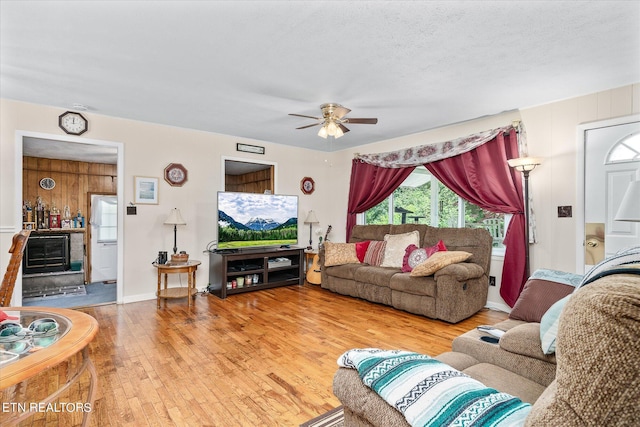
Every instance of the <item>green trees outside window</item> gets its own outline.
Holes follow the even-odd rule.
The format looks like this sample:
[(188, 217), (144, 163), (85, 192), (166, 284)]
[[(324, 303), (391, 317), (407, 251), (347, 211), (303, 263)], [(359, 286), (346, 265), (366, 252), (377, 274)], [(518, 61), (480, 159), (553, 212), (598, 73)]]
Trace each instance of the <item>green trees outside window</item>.
[(386, 224), (417, 223), (440, 227), (486, 228), (494, 238), (494, 247), (498, 248), (503, 247), (502, 241), (504, 237), (505, 225), (505, 215), (484, 210), (473, 204), (463, 200), (437, 180), (423, 167), (418, 167), (392, 195), (376, 206), (366, 211), (364, 215), (366, 224)]

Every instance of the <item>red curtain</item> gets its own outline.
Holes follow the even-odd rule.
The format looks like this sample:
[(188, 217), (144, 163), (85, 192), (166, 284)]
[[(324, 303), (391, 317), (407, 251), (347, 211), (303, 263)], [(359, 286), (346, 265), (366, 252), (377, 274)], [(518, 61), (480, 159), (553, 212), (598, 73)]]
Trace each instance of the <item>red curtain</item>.
[(495, 138), (471, 151), (449, 158), (424, 165), (436, 178), (462, 198), (489, 211), (513, 215), (505, 235), (504, 243), (506, 247), (500, 295), (509, 306), (513, 307), (527, 279), (526, 274), (524, 202), (521, 173), (508, 166), (506, 160), (519, 157), (517, 132), (512, 131), (507, 134), (501, 132)]
[(356, 214), (361, 213), (377, 205), (390, 195), (411, 173), (416, 167), (390, 168), (384, 168), (368, 164), (353, 158), (349, 195), (346, 230), (346, 239), (349, 240), (353, 226), (356, 224)]

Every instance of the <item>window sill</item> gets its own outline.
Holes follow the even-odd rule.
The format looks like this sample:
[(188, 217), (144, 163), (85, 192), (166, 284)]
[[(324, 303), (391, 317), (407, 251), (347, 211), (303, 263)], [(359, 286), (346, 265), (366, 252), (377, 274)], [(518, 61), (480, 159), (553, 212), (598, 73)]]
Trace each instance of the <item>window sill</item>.
[(493, 259), (497, 259), (501, 260), (504, 259), (505, 252), (505, 248), (492, 248), (491, 258)]

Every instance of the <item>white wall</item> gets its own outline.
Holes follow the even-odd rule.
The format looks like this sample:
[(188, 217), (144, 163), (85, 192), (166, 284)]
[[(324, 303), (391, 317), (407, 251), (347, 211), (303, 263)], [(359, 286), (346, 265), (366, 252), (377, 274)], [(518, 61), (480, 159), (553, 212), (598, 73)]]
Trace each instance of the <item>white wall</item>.
[[(320, 227), (333, 226), (331, 241), (344, 241), (351, 162), (354, 152), (374, 153), (447, 140), (509, 124), (515, 119), (522, 119), (527, 131), (530, 155), (545, 157), (544, 163), (531, 174), (530, 187), (536, 213), (539, 242), (531, 248), (531, 270), (543, 267), (574, 272), (580, 236), (576, 235), (575, 218), (557, 218), (557, 205), (576, 205), (576, 148), (576, 129), (579, 124), (640, 113), (640, 83), (584, 96), (444, 127), (408, 136), (362, 146), (357, 149), (326, 153), (241, 138), (109, 117), (87, 113), (90, 124), (88, 138), (122, 142), (125, 148), (124, 164), (125, 203), (133, 199), (133, 179), (135, 175), (160, 177), (160, 205), (139, 205), (137, 216), (125, 216), (125, 263), (124, 286), (125, 302), (154, 297), (156, 275), (151, 263), (158, 251), (173, 247), (172, 229), (162, 224), (171, 207), (179, 207), (188, 225), (178, 230), (179, 247), (204, 262), (197, 275), (198, 287), (203, 288), (208, 282), (207, 258), (202, 252), (215, 236), (215, 193), (220, 187), (220, 156), (229, 156), (278, 162), (277, 192), (284, 194), (298, 194), (300, 198), (300, 215), (303, 219), (309, 209), (314, 209), (320, 221)], [(15, 189), (15, 132), (19, 130), (60, 135), (57, 119), (64, 109), (5, 100), (0, 100), (0, 248), (9, 248), (10, 234), (21, 227), (16, 222)], [(163, 167), (172, 162), (182, 163), (189, 171), (189, 182), (183, 187), (171, 187), (162, 180)], [(266, 146), (266, 155), (241, 154), (234, 150), (237, 142)], [(315, 193), (307, 197), (299, 191), (300, 178), (311, 175), (317, 184)], [(504, 305), (496, 288), (490, 289), (489, 305)], [(308, 227), (302, 226), (299, 237), (301, 245), (308, 241)], [(494, 259), (491, 273), (500, 279), (500, 262)], [(9, 258), (4, 249), (0, 252), (0, 265), (5, 268)]]
[[(89, 131), (82, 137), (123, 143), (124, 149), (124, 176), (120, 177), (124, 184), (124, 199), (126, 204), (134, 200), (133, 183), (136, 175), (160, 178), (159, 205), (138, 205), (136, 217), (124, 215), (124, 302), (155, 298), (156, 270), (151, 264), (160, 249), (170, 251), (173, 246), (173, 228), (163, 224), (171, 208), (178, 207), (188, 225), (178, 228), (178, 246), (189, 253), (193, 259), (204, 261), (197, 274), (197, 285), (201, 290), (208, 284), (208, 256), (203, 253), (208, 243), (215, 239), (215, 194), (221, 187), (221, 156), (277, 162), (277, 193), (299, 195), (300, 216), (303, 220), (309, 210), (314, 208), (323, 228), (329, 219), (339, 217), (329, 201), (334, 199), (334, 190), (328, 185), (333, 155), (265, 142), (98, 115), (84, 112), (90, 123)], [(65, 134), (56, 124), (63, 109), (0, 99), (0, 154), (0, 247), (9, 249), (12, 234), (21, 227), (16, 215), (20, 207), (14, 202), (22, 197), (15, 183), (16, 168), (22, 169), (21, 160), (16, 161), (16, 131), (36, 132), (60, 136)], [(183, 164), (189, 171), (188, 182), (182, 187), (172, 187), (163, 180), (163, 169), (172, 162)], [(236, 142), (265, 146), (266, 155), (236, 152)], [(300, 180), (305, 176), (312, 176), (317, 184), (313, 195), (304, 195), (300, 190)], [(308, 227), (300, 226), (299, 238), (300, 244), (308, 242)], [(2, 249), (0, 264), (4, 270), (8, 262), (8, 250)]]

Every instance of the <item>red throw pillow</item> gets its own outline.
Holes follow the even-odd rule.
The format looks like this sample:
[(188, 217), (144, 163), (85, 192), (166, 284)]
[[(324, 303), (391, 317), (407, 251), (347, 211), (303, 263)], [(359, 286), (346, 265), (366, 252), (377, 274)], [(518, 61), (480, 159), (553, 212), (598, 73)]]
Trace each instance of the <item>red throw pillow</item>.
[(436, 245), (429, 247), (423, 248), (419, 248), (415, 245), (409, 245), (405, 250), (405, 254), (403, 259), (402, 272), (410, 272), (419, 264), (423, 262), (430, 256), (437, 252), (442, 251), (448, 251), (443, 241), (441, 239)]
[(411, 244), (405, 250), (405, 254), (403, 258), (402, 271), (405, 272), (411, 272), (415, 266), (427, 259), (427, 253), (425, 249), (419, 248), (415, 245)]
[(358, 258), (361, 263), (365, 261), (364, 260), (366, 253), (371, 241), (364, 241), (362, 242), (356, 242), (356, 253)]
[(441, 251), (447, 251), (447, 249), (443, 241), (439, 239), (439, 242), (435, 245), (431, 247), (426, 247), (428, 257), (429, 255), (430, 257), (433, 253)]
[(387, 241), (371, 241), (365, 254), (364, 263), (374, 266), (381, 266), (386, 246)]

